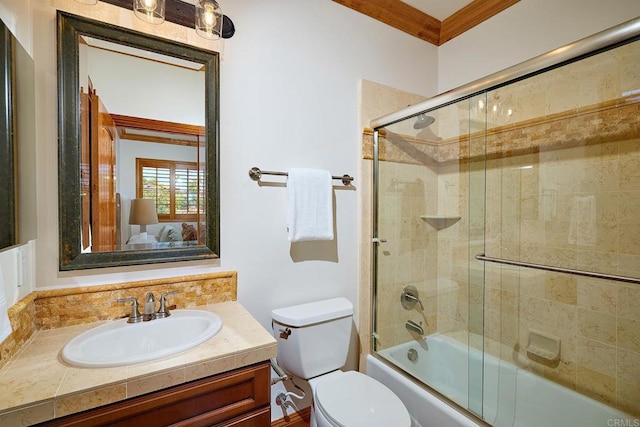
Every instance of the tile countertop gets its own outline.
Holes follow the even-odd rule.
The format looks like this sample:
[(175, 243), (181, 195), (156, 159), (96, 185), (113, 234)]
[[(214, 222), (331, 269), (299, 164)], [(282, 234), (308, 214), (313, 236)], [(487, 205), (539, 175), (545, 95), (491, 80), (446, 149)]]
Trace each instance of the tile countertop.
[(0, 370), (0, 426), (28, 425), (67, 415), (212, 375), (246, 366), (275, 357), (277, 352), (276, 340), (238, 302), (226, 302), (196, 307), (219, 314), (223, 321), (223, 326), (216, 335), (204, 343), (177, 355), (150, 362), (111, 368), (75, 368), (61, 361), (60, 351), (69, 340), (80, 333), (106, 322), (99, 322), (36, 332), (13, 359)]

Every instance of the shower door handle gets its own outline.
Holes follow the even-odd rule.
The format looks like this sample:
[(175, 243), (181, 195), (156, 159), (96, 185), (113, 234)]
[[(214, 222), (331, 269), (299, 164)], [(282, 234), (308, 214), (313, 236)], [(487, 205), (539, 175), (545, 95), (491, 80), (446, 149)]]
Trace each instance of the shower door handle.
[(385, 243), (388, 241), (385, 239), (383, 239), (375, 237), (372, 239), (373, 244), (374, 243)]

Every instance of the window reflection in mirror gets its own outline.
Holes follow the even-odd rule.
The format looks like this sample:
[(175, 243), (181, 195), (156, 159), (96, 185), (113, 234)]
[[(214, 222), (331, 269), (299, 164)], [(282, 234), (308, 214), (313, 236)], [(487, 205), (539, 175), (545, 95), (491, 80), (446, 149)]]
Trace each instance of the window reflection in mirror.
[(60, 12), (58, 16), (60, 100), (60, 163), (69, 163), (72, 169), (60, 169), (59, 186), (60, 216), (60, 270), (127, 265), (218, 257), (218, 186), (217, 182), (218, 54)]

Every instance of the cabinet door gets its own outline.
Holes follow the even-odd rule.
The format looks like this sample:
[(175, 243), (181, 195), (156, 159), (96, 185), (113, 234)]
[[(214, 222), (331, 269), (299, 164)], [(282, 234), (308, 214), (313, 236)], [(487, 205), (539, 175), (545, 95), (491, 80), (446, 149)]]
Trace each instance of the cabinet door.
[(206, 378), (112, 404), (45, 423), (41, 426), (63, 426), (86, 427), (98, 426), (121, 427), (187, 426), (191, 427), (204, 426), (268, 426), (270, 422), (264, 424), (264, 411), (269, 415), (270, 395), (270, 366), (267, 361), (253, 366)]

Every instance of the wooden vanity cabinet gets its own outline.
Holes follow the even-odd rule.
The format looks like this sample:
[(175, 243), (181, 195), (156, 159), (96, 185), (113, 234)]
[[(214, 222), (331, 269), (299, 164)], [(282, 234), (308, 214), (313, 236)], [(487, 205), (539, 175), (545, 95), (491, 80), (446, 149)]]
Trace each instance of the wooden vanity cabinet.
[(183, 426), (196, 427), (200, 426), (235, 427), (261, 427), (270, 426), (270, 363), (266, 361), (261, 363), (229, 372), (197, 380), (165, 389), (50, 421), (39, 426), (79, 426), (86, 427), (95, 426), (124, 427)]

